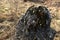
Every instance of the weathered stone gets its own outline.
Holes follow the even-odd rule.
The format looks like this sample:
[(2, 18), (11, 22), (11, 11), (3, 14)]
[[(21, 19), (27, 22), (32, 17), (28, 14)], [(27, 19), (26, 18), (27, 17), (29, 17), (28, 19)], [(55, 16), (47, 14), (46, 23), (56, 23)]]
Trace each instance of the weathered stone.
[(50, 19), (50, 14), (47, 8), (42, 6), (37, 7), (33, 6), (31, 6), (26, 12), (24, 16), (20, 19), (16, 27), (16, 39), (14, 40), (53, 40), (55, 34), (55, 30), (54, 30), (51, 28), (50, 27), (51, 17)]

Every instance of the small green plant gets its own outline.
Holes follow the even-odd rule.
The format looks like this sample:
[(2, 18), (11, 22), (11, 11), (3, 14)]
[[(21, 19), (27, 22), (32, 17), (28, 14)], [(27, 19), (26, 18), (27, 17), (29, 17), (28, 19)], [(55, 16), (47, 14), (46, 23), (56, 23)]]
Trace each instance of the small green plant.
[(0, 13), (6, 13), (4, 12), (8, 11), (8, 8), (3, 7), (5, 6), (0, 6)]

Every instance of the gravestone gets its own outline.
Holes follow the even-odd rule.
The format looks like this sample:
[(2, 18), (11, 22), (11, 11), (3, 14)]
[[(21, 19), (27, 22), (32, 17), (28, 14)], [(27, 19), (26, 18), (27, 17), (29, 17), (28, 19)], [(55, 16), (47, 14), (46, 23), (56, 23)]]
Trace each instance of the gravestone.
[(24, 16), (19, 20), (17, 25), (16, 28), (16, 36), (15, 40), (53, 40), (54, 38), (54, 34), (55, 36), (56, 31), (51, 28), (50, 29), (51, 18), (50, 14), (47, 8), (43, 6), (37, 6), (39, 7), (32, 6), (30, 7), (29, 7), (25, 14), (26, 15), (22, 15)]

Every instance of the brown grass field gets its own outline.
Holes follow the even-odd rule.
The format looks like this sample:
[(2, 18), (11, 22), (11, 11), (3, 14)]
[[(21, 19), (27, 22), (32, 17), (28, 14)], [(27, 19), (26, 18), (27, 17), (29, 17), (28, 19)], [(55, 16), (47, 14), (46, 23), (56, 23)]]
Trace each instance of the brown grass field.
[(48, 0), (36, 1), (32, 1), (34, 2), (27, 0), (27, 2), (25, 2), (22, 0), (0, 0), (0, 40), (13, 40), (15, 31), (15, 27), (18, 21), (23, 14), (24, 16), (24, 14), (29, 7), (33, 5), (37, 6), (41, 6), (39, 5), (47, 7), (50, 12), (50, 14), (52, 19), (51, 24), (51, 28), (52, 28), (58, 32), (55, 36), (54, 39), (55, 40), (60, 40), (60, 0)]

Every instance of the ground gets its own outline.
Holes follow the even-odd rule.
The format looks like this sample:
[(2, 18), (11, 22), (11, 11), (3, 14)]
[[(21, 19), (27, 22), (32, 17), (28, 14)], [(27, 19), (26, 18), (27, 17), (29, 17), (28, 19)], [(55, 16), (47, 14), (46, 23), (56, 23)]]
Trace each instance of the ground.
[[(16, 0), (18, 1), (14, 0), (13, 1), (11, 0), (0, 0), (0, 40), (13, 40), (15, 31), (15, 27), (18, 21), (22, 16), (23, 15), (24, 15), (26, 11), (29, 7), (33, 5), (38, 6), (42, 5), (43, 6), (47, 7), (50, 12), (51, 18), (52, 19), (51, 24), (51, 28), (52, 28), (57, 31), (57, 33), (54, 39), (55, 40), (60, 40), (60, 7), (59, 3), (60, 5), (60, 0), (46, 0), (45, 2), (41, 2), (35, 1), (37, 2), (32, 2), (26, 1), (28, 2), (23, 2), (23, 0)], [(44, 1), (45, 0), (43, 0), (43, 1)]]

